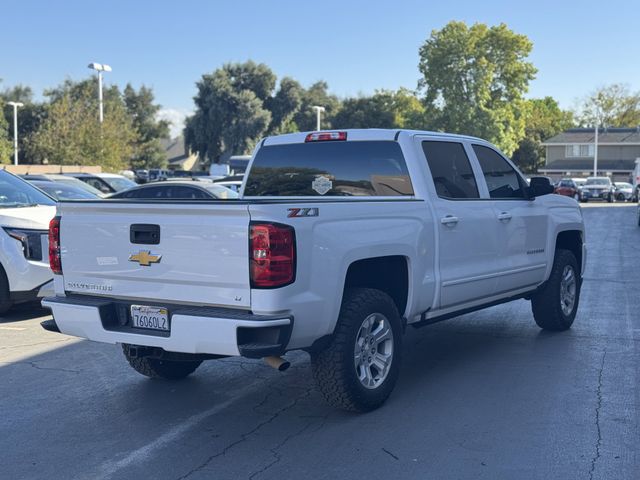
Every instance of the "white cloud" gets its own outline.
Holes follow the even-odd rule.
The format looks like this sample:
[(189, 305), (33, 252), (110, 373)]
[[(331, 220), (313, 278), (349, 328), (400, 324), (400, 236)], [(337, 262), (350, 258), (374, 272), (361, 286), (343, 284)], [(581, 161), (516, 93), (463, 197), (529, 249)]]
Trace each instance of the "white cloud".
[(161, 120), (166, 120), (170, 122), (170, 132), (172, 139), (182, 134), (182, 131), (184, 127), (186, 117), (194, 113), (186, 110), (167, 108), (163, 108), (157, 113), (157, 118)]

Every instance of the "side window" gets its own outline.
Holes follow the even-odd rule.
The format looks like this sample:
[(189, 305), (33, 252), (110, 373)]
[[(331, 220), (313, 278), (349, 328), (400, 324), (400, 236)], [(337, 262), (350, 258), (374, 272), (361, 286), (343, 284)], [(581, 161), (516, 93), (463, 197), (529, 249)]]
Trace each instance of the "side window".
[(522, 199), (526, 198), (524, 181), (507, 161), (495, 151), (493, 149), (479, 145), (473, 145), (473, 149), (477, 156), (486, 181), (489, 192), (491, 198), (498, 199), (511, 199), (515, 198)]
[(442, 198), (453, 199), (479, 199), (479, 194), (475, 178), (469, 160), (461, 143), (453, 142), (429, 141), (423, 141), (422, 146), (430, 170), (432, 175), (438, 196)]

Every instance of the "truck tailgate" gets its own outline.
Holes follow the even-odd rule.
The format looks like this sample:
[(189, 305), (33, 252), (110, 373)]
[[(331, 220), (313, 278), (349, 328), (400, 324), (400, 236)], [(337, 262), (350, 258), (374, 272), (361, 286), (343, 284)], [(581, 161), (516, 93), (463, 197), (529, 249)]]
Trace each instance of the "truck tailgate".
[[(223, 201), (216, 203), (125, 203), (105, 201), (101, 202), (69, 202), (60, 204), (58, 214), (62, 216), (60, 230), (62, 266), (65, 291), (93, 295), (167, 302), (180, 302), (237, 307), (250, 307), (248, 244), (249, 214), (246, 204)], [(160, 235), (157, 242), (149, 236), (157, 231)]]

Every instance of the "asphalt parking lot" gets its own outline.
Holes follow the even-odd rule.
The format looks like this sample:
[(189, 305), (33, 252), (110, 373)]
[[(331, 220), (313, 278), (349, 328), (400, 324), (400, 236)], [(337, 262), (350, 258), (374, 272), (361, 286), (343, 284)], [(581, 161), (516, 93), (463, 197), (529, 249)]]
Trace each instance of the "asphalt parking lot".
[(405, 337), (404, 366), (396, 389), (385, 407), (366, 415), (347, 414), (327, 407), (312, 382), (308, 356), (303, 353), (288, 353), (293, 368), (282, 374), (257, 361), (234, 358), (205, 363), (194, 376), (176, 383), (149, 380), (135, 373), (127, 364), (118, 346), (98, 344), (43, 331), (38, 324), (48, 312), (26, 305), (0, 321), (0, 479), (128, 479), (135, 478), (190, 479), (374, 478), (501, 479), (640, 479), (640, 293), (640, 236), (635, 205), (589, 203), (584, 210), (590, 254), (577, 321), (569, 332), (551, 334), (540, 331), (534, 323), (528, 302), (521, 300), (418, 330), (410, 329)]

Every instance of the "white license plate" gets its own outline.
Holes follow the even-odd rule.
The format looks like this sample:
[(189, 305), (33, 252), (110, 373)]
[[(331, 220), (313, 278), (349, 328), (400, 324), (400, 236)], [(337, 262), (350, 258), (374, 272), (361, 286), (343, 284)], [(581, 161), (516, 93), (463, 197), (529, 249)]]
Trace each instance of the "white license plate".
[(131, 311), (132, 327), (139, 328), (165, 331), (170, 331), (168, 312), (167, 308), (136, 305), (131, 305)]

